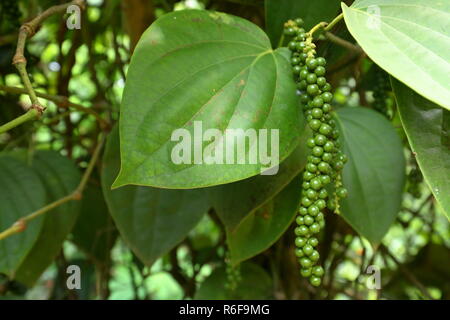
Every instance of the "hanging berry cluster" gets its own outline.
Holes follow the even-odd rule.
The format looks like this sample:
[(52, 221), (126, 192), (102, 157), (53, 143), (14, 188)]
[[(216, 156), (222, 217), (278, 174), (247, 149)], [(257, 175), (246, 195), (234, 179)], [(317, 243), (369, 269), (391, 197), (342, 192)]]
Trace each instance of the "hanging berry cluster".
[[(316, 236), (324, 226), (324, 211), (327, 207), (335, 212), (339, 212), (339, 199), (346, 197), (347, 191), (342, 185), (340, 172), (348, 158), (339, 149), (340, 145), (338, 140), (339, 134), (335, 120), (331, 117), (333, 95), (331, 91), (331, 86), (325, 78), (326, 70), (326, 60), (322, 57), (316, 57), (315, 45), (312, 41), (312, 35), (302, 28), (303, 19), (289, 20), (285, 25), (284, 35), (292, 38), (288, 45), (292, 53), (291, 60), (294, 75), (307, 122), (313, 133), (313, 137), (307, 141), (307, 146), (311, 149), (311, 153), (308, 157), (303, 177), (302, 194), (298, 215), (296, 219), (297, 226), (295, 230), (296, 237), (295, 241), (297, 257), (301, 266), (301, 275), (308, 278), (312, 286), (320, 286), (324, 270), (319, 263), (320, 254), (317, 250), (318, 240)], [(326, 188), (332, 183), (334, 184), (334, 188)], [(330, 189), (334, 189), (333, 193), (329, 195)]]
[(226, 276), (225, 289), (231, 292), (234, 292), (237, 288), (242, 279), (240, 265), (233, 266), (232, 264), (231, 264), (229, 251), (227, 251), (225, 255), (226, 269)]
[(373, 105), (374, 109), (386, 116), (388, 118), (390, 118), (388, 112), (388, 92), (391, 91), (391, 88), (388, 74), (383, 70), (377, 66), (375, 66), (376, 70), (375, 71), (375, 84), (373, 88), (373, 99), (374, 97)]

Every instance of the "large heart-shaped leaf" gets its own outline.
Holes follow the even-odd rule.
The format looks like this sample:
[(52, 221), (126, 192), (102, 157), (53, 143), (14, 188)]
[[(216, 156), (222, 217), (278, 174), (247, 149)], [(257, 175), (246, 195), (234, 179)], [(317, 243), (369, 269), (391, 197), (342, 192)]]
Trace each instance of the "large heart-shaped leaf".
[(450, 110), (450, 83), (449, 79), (450, 69), (450, 1), (410, 0), (356, 0), (349, 8), (342, 2), (342, 8), (348, 29), (371, 59), (392, 75), (428, 99)]
[(245, 262), (240, 266), (241, 280), (235, 290), (231, 291), (226, 289), (227, 277), (226, 269), (222, 267), (214, 270), (210, 276), (203, 282), (197, 291), (194, 298), (198, 300), (237, 300), (255, 300), (272, 299), (272, 280), (267, 272), (258, 265), (249, 262)]
[[(129, 69), (121, 107), (120, 130), (121, 169), (113, 187), (131, 184), (159, 187), (188, 189), (222, 184), (244, 179), (258, 174), (268, 168), (276, 165), (290, 154), (298, 142), (301, 115), (287, 48), (272, 51), (269, 40), (263, 31), (249, 21), (222, 13), (204, 11), (186, 10), (165, 15), (150, 26), (141, 38), (135, 50)], [(268, 164), (258, 154), (255, 161), (249, 158), (256, 155), (254, 147), (260, 150), (267, 146), (267, 155), (275, 159)], [(244, 139), (246, 148), (239, 150), (234, 134)], [(276, 140), (276, 133), (271, 130), (276, 130), (279, 136), (278, 155), (271, 143)], [(249, 143), (244, 133), (254, 134), (259, 138)], [(266, 142), (261, 138), (266, 132), (269, 137)], [(180, 151), (182, 141), (188, 151)]]
[(448, 218), (450, 218), (450, 111), (444, 109), (421, 96), (395, 79), (391, 79), (402, 123), (412, 149), (416, 155), (417, 162), (429, 187)]
[(283, 31), (283, 27), (285, 22), (290, 19), (301, 18), (304, 20), (304, 28), (308, 30), (318, 23), (323, 21), (327, 22), (337, 15), (339, 8), (340, 0), (269, 0), (265, 0), (266, 22), (266, 30), (275, 48), (278, 44)]
[[(8, 156), (0, 156), (0, 230), (3, 231), (8, 228), (14, 223), (25, 216), (44, 206), (46, 198), (44, 187), (38, 176), (34, 173), (32, 169), (20, 161)], [(4, 273), (11, 276), (24, 259), (38, 238), (43, 222), (43, 217), (41, 216), (28, 222), (25, 230), (0, 241), (0, 273)]]
[[(15, 278), (19, 281), (31, 287), (39, 277), (52, 262), (59, 252), (64, 241), (74, 225), (78, 216), (80, 205), (79, 201), (70, 201), (46, 213), (41, 231), (37, 240), (29, 253), (16, 272)], [(81, 176), (79, 170), (72, 161), (56, 152), (40, 150), (34, 154), (32, 161), (32, 167), (40, 178), (46, 190), (48, 203), (55, 201), (73, 192), (79, 183)]]
[(280, 165), (277, 175), (261, 175), (253, 177), (240, 181), (210, 188), (210, 194), (212, 205), (216, 211), (221, 220), (228, 230), (232, 230), (237, 227), (246, 216), (270, 200), (289, 184), (292, 179), (305, 167), (308, 151), (305, 142), (312, 132), (308, 129), (303, 132), (299, 145)]
[(357, 107), (339, 109), (336, 116), (340, 128), (344, 153), (350, 158), (343, 169), (343, 182), (348, 191), (348, 197), (342, 201), (341, 213), (344, 218), (358, 233), (365, 237), (373, 243), (379, 243), (395, 219), (400, 208), (405, 178), (405, 162), (402, 143), (391, 123), (378, 113), (366, 108)]
[(292, 222), (296, 214), (300, 197), (301, 189), (301, 179), (297, 177), (282, 191), (273, 199), (259, 208), (249, 214), (239, 225), (235, 230), (231, 230), (227, 229), (227, 240), (229, 247), (231, 260), (233, 264), (237, 264), (256, 255), (270, 247), (286, 230)]
[(111, 191), (111, 185), (120, 168), (119, 142), (118, 130), (114, 129), (108, 138), (103, 159), (102, 181), (103, 191), (112, 216), (124, 240), (139, 258), (149, 266), (157, 259), (177, 245), (200, 220), (209, 208), (207, 193), (206, 189), (186, 190), (171, 190), (137, 186), (127, 186)]

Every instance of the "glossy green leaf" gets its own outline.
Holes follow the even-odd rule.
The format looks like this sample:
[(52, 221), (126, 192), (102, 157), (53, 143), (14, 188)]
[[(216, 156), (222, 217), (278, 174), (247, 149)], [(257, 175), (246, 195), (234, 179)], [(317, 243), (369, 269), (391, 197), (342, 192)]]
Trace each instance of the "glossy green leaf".
[(323, 21), (328, 22), (338, 15), (340, 0), (335, 0), (265, 0), (266, 22), (266, 30), (271, 40), (273, 46), (277, 47), (283, 32), (284, 23), (290, 19), (301, 18), (304, 20), (304, 27), (307, 31), (318, 23)]
[(235, 230), (227, 230), (227, 240), (230, 252), (230, 257), (233, 264), (237, 264), (256, 255), (270, 247), (286, 230), (292, 222), (296, 214), (301, 193), (301, 179), (297, 176), (292, 182), (273, 199), (258, 209), (250, 213), (239, 225)]
[[(20, 161), (8, 156), (0, 156), (0, 230), (3, 231), (13, 225), (13, 223), (44, 206), (46, 198), (44, 186), (39, 178), (32, 169)], [(8, 275), (12, 275), (22, 262), (38, 238), (43, 222), (43, 217), (41, 216), (28, 222), (25, 230), (0, 241), (0, 273), (4, 273)]]
[(350, 8), (342, 4), (345, 21), (350, 32), (371, 59), (396, 78), (430, 100), (450, 110), (450, 83), (449, 79), (450, 69), (450, 1), (410, 0), (356, 0)]
[(119, 144), (118, 130), (114, 129), (108, 139), (103, 160), (102, 182), (103, 190), (110, 211), (123, 238), (128, 245), (143, 262), (150, 266), (160, 257), (177, 245), (200, 220), (209, 208), (207, 193), (205, 189), (189, 190), (171, 190), (137, 186), (126, 186), (111, 191), (111, 185), (120, 167)]
[(344, 219), (360, 234), (373, 243), (379, 243), (395, 219), (400, 209), (405, 178), (405, 162), (402, 143), (393, 126), (380, 114), (367, 108), (356, 107), (338, 109), (337, 116), (343, 143), (343, 150), (349, 159), (344, 168), (343, 175), (343, 182), (348, 191), (348, 197), (341, 202), (341, 212)]
[[(297, 145), (299, 136), (300, 111), (287, 48), (272, 51), (269, 40), (263, 31), (249, 21), (229, 15), (215, 12), (188, 10), (166, 14), (150, 26), (142, 36), (133, 55), (128, 73), (121, 109), (120, 128), (121, 169), (113, 187), (131, 184), (166, 188), (187, 189), (223, 184), (244, 179), (261, 173), (266, 168), (274, 166), (287, 157)], [(213, 144), (233, 140), (233, 135), (226, 129), (241, 130), (255, 129), (258, 135), (261, 129), (267, 129), (270, 136), (272, 128), (279, 132), (279, 157), (269, 164), (264, 165), (259, 156), (253, 165), (249, 159), (250, 146), (246, 143), (244, 164), (232, 165), (228, 163), (236, 163), (237, 144), (228, 144), (235, 154), (225, 151), (223, 157), (218, 157), (226, 164), (219, 164), (204, 155), (210, 155)], [(217, 129), (220, 134), (202, 142), (202, 135), (209, 129)], [(186, 163), (176, 164), (171, 153), (186, 155)], [(189, 142), (190, 153), (180, 151), (180, 141)], [(176, 137), (176, 130), (185, 130), (186, 137)], [(269, 156), (277, 152), (267, 141)], [(253, 142), (252, 147), (264, 145), (260, 138), (259, 144)], [(204, 159), (212, 160), (212, 164), (205, 163)]]
[(391, 79), (402, 123), (412, 149), (416, 155), (416, 159), (427, 183), (436, 199), (443, 209), (448, 218), (450, 218), (450, 111), (444, 109), (421, 96), (395, 79)]
[[(63, 243), (73, 227), (79, 214), (80, 203), (77, 201), (70, 201), (46, 213), (40, 235), (32, 248), (18, 269), (14, 278), (28, 286), (31, 287), (39, 277), (52, 262), (60, 251)], [(81, 178), (81, 174), (76, 166), (69, 158), (61, 156), (58, 152), (41, 150), (35, 152), (31, 166), (40, 178), (45, 188), (47, 196), (47, 204), (55, 201), (73, 192), (79, 183)]]
[(210, 195), (212, 204), (215, 210), (227, 229), (232, 230), (237, 227), (242, 220), (253, 211), (272, 199), (277, 194), (290, 183), (290, 182), (305, 166), (308, 152), (305, 141), (311, 134), (311, 130), (304, 130), (298, 147), (293, 151), (289, 157), (282, 162), (276, 175), (260, 175), (240, 181), (210, 188)]
[(259, 266), (250, 262), (246, 262), (240, 266), (241, 270), (240, 271), (242, 279), (239, 283), (235, 291), (231, 292), (224, 287), (227, 282), (227, 277), (224, 266), (213, 271), (211, 275), (201, 284), (195, 295), (194, 299), (201, 300), (228, 300), (232, 299), (245, 300), (257, 300), (272, 299), (272, 280), (266, 271)]
[(110, 260), (110, 252), (117, 238), (118, 234), (117, 230), (111, 217), (102, 192), (101, 187), (97, 181), (90, 181), (83, 192), (83, 197), (81, 203), (80, 214), (72, 233), (72, 240), (97, 266), (101, 267), (108, 264)]

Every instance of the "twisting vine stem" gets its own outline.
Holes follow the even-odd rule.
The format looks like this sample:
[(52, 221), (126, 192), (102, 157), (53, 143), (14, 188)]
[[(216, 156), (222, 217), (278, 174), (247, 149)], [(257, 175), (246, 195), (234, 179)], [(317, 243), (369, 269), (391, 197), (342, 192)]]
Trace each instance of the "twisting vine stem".
[(0, 233), (0, 241), (10, 236), (21, 232), (25, 230), (28, 222), (53, 209), (63, 204), (72, 200), (81, 200), (83, 192), (99, 157), (102, 148), (104, 144), (105, 138), (104, 134), (100, 134), (100, 139), (95, 149), (92, 157), (85, 172), (84, 173), (80, 182), (76, 189), (72, 193), (57, 200), (41, 208), (22, 218), (17, 221), (9, 228)]
[(31, 106), (25, 114), (5, 124), (0, 127), (0, 133), (3, 133), (27, 121), (37, 119), (41, 116), (45, 109), (40, 103), (32, 85), (26, 69), (27, 61), (24, 55), (26, 40), (34, 35), (37, 29), (43, 21), (52, 15), (58, 13), (65, 12), (69, 6), (74, 5), (84, 8), (84, 0), (73, 0), (73, 1), (60, 5), (52, 6), (30, 21), (25, 23), (20, 27), (18, 37), (16, 51), (12, 62), (18, 71), (31, 102)]
[(341, 21), (343, 17), (343, 13), (341, 13), (334, 19), (329, 23), (325, 22), (321, 22), (315, 25), (308, 33), (311, 37), (317, 31), (321, 29), (325, 30), (323, 31), (328, 31), (332, 29), (337, 23)]
[[(58, 95), (52, 95), (35, 91), (36, 96), (52, 102), (56, 104), (60, 108), (64, 109), (68, 107), (76, 110), (82, 112), (89, 114), (95, 117), (101, 128), (109, 128), (109, 123), (104, 119), (96, 112), (92, 109), (84, 106), (70, 101), (67, 97)], [(27, 94), (27, 90), (24, 88), (8, 86), (0, 85), (0, 90), (12, 94)], [(8, 123), (0, 127), (0, 132), (0, 133), (5, 132), (1, 129), (8, 124)], [(28, 113), (26, 113), (21, 116), (24, 116)], [(16, 121), (15, 119), (10, 122)]]

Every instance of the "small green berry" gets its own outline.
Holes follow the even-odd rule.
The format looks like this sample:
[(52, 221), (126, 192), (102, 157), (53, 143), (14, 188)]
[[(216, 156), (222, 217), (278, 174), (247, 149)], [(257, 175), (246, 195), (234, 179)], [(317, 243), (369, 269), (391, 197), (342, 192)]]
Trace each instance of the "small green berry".
[(310, 268), (301, 268), (300, 273), (302, 276), (306, 278), (311, 276), (312, 274), (312, 269)]
[(316, 234), (320, 232), (320, 228), (321, 229), (319, 224), (317, 223), (312, 224), (309, 228), (309, 230), (312, 234)]
[(312, 216), (316, 216), (320, 211), (318, 207), (314, 205), (311, 205), (308, 209), (308, 213)]
[(303, 252), (307, 255), (309, 256), (314, 250), (314, 248), (310, 245), (306, 244), (303, 248)]
[[(309, 85), (308, 85), (306, 90), (309, 95), (314, 96), (318, 95), (319, 93), (319, 88), (317, 84), (311, 84)], [(295, 70), (295, 67), (294, 68)]]
[(316, 276), (311, 276), (310, 279), (310, 284), (315, 287), (319, 287), (321, 284), (321, 278)]
[(324, 76), (326, 72), (325, 68), (322, 66), (317, 66), (314, 71), (317, 76)]
[(322, 277), (324, 274), (324, 269), (320, 266), (314, 266), (312, 270), (312, 272), (315, 276)]
[(313, 263), (310, 259), (306, 257), (301, 257), (299, 261), (302, 267), (306, 268), (310, 268), (311, 267)]
[[(331, 143), (332, 142), (327, 142), (327, 138), (323, 135), (319, 134), (320, 135), (316, 135), (315, 140), (315, 144), (319, 146), (323, 146), (329, 143)], [(330, 151), (328, 150), (324, 148), (325, 151)], [(334, 148), (334, 145), (333, 146)]]
[[(322, 123), (321, 121), (317, 119), (314, 119), (309, 122), (309, 124), (310, 128), (315, 131), (319, 130), (320, 126), (321, 128)], [(315, 143), (314, 144), (315, 146)]]
[(314, 237), (312, 237), (308, 239), (307, 242), (310, 245), (314, 247), (316, 247), (318, 244), (318, 239)]
[(323, 151), (324, 152), (322, 147), (316, 146), (312, 148), (312, 154), (317, 157), (319, 157), (323, 155)]
[(304, 217), (304, 224), (308, 226), (313, 224), (315, 220), (312, 216), (307, 215), (305, 216)]
[(313, 178), (312, 180), (311, 178), (310, 184), (311, 188), (312, 188), (317, 191), (318, 190), (322, 188), (322, 183), (320, 179), (321, 178)]
[(304, 217), (302, 216), (297, 216), (296, 219), (297, 226), (298, 224), (299, 226), (304, 224)]
[[(302, 237), (296, 237), (295, 242), (296, 247), (303, 247), (307, 242), (306, 238)], [(296, 229), (299, 228), (307, 229), (308, 228), (304, 226), (301, 226), (296, 228)]]

